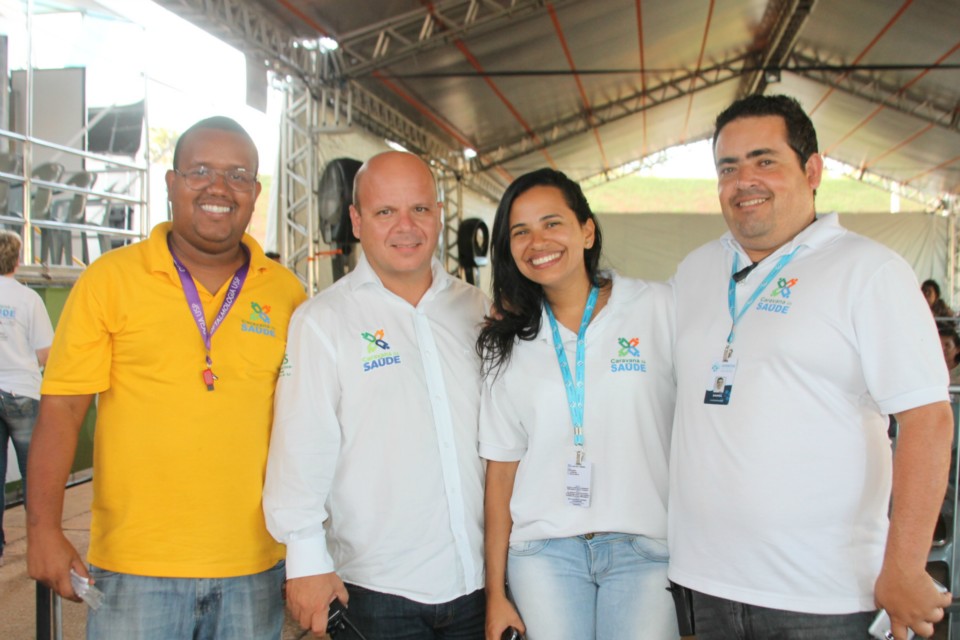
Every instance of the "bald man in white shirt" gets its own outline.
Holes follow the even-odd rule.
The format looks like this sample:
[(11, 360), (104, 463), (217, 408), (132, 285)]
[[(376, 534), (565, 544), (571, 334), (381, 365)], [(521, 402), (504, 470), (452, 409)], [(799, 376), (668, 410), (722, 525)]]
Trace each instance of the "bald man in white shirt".
[(287, 605), (302, 627), (322, 636), (326, 629), (328, 606), (336, 598), (348, 605), (350, 619), (369, 640), (400, 638), (483, 639), (484, 620), (482, 540), (483, 467), (476, 448), (479, 399), (479, 363), (472, 347), (489, 302), (482, 292), (448, 275), (434, 256), (443, 223), (434, 178), (426, 164), (411, 153), (388, 152), (373, 157), (360, 168), (355, 181), (351, 220), (364, 252), (356, 269), (304, 305), (292, 320), (287, 362), (279, 382), (263, 502), (269, 530), (287, 546)]

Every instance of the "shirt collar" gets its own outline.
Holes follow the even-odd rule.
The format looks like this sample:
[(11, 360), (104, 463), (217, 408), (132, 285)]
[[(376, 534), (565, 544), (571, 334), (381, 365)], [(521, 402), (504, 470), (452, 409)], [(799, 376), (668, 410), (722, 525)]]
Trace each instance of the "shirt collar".
[[(840, 224), (838, 214), (833, 212), (828, 214), (817, 216), (814, 222), (809, 225), (788, 242), (774, 252), (764, 260), (792, 252), (796, 248), (802, 246), (812, 249), (816, 249), (828, 245), (847, 232)], [(739, 253), (744, 265), (748, 265), (752, 262), (745, 251), (729, 230), (721, 237), (721, 241), (729, 251)]]
[[(180, 282), (167, 242), (167, 236), (172, 228), (172, 223), (168, 221), (157, 225), (152, 229), (147, 241), (141, 243), (146, 249), (146, 257), (148, 268), (151, 272), (161, 272), (169, 274), (175, 281)], [(259, 244), (253, 237), (243, 233), (242, 242), (250, 251), (250, 266), (248, 277), (255, 276), (264, 271), (279, 267), (275, 262), (267, 258)]]
[[(362, 252), (352, 273), (349, 283), (352, 290), (356, 290), (364, 286), (374, 286), (386, 291), (386, 288)], [(432, 257), (431, 262), (432, 282), (427, 291), (421, 299), (421, 303), (430, 300), (450, 286), (453, 277), (445, 271), (438, 259)]]
[[(639, 286), (631, 291), (623, 291), (626, 282), (616, 272), (612, 271), (601, 271), (599, 275), (601, 279), (609, 279), (613, 282), (610, 297), (604, 307), (597, 315), (604, 314), (606, 308), (628, 302), (647, 286), (645, 282), (638, 280), (631, 281)], [(553, 338), (549, 318), (546, 311), (546, 301), (544, 300), (541, 311), (541, 323), (536, 339), (552, 343)], [(596, 322), (596, 317), (590, 323)], [(565, 329), (561, 327), (561, 332)]]

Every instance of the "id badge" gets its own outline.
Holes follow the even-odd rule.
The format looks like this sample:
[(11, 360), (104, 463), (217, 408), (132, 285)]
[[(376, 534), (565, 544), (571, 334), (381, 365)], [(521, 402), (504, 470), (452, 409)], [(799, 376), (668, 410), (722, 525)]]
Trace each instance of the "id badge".
[(733, 384), (736, 372), (737, 364), (737, 360), (733, 358), (726, 361), (717, 361), (712, 364), (709, 376), (707, 382), (704, 400), (704, 404), (723, 405), (728, 405), (730, 402)]
[(591, 500), (591, 488), (592, 462), (582, 461), (578, 465), (576, 461), (572, 461), (567, 464), (565, 488), (565, 496), (568, 505), (576, 507), (589, 508)]

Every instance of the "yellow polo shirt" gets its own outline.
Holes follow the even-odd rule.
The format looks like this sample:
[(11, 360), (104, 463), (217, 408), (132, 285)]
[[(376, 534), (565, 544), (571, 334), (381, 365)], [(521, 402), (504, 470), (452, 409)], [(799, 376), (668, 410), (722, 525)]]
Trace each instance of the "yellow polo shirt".
[[(305, 296), (302, 286), (291, 272), (267, 258), (255, 240), (245, 235), (243, 241), (252, 252), (249, 272), (236, 302), (212, 338), (212, 370), (218, 377), (214, 391), (208, 391), (201, 376), (206, 367), (204, 343), (190, 311), (166, 241), (170, 223), (158, 225), (145, 241), (107, 253), (92, 264), (75, 284), (60, 319), (42, 386), (42, 394), (69, 395), (100, 393), (94, 444), (94, 493), (89, 562), (106, 570), (157, 577), (229, 577), (262, 572), (283, 558), (283, 549), (267, 532), (260, 503), (273, 410), (274, 387), (284, 356), (288, 320)], [(196, 283), (209, 327), (218, 313), (229, 283), (213, 295)]]

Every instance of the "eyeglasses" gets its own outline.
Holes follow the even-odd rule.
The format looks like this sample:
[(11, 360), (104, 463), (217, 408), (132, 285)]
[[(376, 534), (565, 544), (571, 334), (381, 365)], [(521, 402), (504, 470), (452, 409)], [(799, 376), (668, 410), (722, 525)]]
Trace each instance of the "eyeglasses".
[(237, 168), (224, 171), (218, 171), (201, 165), (186, 171), (174, 169), (174, 173), (182, 177), (187, 187), (193, 190), (203, 190), (212, 184), (218, 175), (223, 177), (227, 186), (234, 191), (252, 191), (257, 179), (256, 174), (243, 168)]

